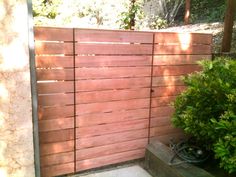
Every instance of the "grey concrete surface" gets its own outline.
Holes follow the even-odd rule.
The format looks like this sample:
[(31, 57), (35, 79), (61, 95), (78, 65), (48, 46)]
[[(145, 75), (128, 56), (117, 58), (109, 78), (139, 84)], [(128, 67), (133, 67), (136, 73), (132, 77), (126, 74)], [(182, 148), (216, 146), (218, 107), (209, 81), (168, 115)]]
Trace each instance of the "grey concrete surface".
[(118, 169), (111, 169), (106, 171), (106, 170), (98, 172), (93, 172), (90, 174), (84, 174), (73, 176), (76, 177), (152, 177), (148, 172), (144, 170), (141, 166), (137, 165), (133, 165), (133, 166), (117, 168)]

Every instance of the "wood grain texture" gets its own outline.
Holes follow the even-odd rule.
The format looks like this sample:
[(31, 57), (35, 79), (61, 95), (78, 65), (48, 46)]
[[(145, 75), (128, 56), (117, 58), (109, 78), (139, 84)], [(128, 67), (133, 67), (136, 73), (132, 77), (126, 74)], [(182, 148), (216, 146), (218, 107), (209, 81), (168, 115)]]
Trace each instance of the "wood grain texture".
[(73, 57), (71, 56), (37, 56), (35, 57), (36, 67), (39, 68), (62, 68), (60, 67), (65, 68), (71, 68), (75, 67), (73, 65)]
[(112, 123), (116, 122), (120, 122), (132, 120), (137, 119), (148, 118), (149, 114), (149, 109), (147, 108), (145, 109), (126, 110), (120, 111), (116, 111), (108, 113), (98, 113), (81, 115), (76, 117), (76, 126), (78, 127), (82, 127), (96, 125), (100, 125)]
[(151, 111), (151, 117), (167, 117), (165, 116), (171, 117), (174, 111), (174, 108), (173, 108), (169, 106), (162, 106), (164, 107), (160, 107), (152, 108)]
[(59, 106), (75, 104), (74, 101), (74, 93), (69, 93), (65, 94), (64, 93), (60, 94), (46, 95), (39, 95), (38, 98), (38, 102), (39, 106)]
[(37, 75), (37, 79), (38, 81), (53, 80), (62, 80), (60, 81), (69, 80), (67, 81), (71, 80), (74, 80), (74, 73), (73, 69), (40, 69), (36, 70)]
[(42, 167), (41, 169), (41, 173), (42, 177), (49, 177), (61, 175), (67, 174), (74, 173), (74, 165), (76, 164), (72, 163), (65, 163), (67, 164), (62, 164), (46, 167)]
[(109, 79), (114, 78), (126, 78), (141, 77), (150, 76), (151, 74), (151, 68), (149, 67), (120, 67), (110, 68), (106, 68), (100, 67), (102, 68), (76, 68), (76, 80), (83, 79), (102, 79), (106, 78)]
[(75, 65), (77, 67), (109, 67), (134, 66), (151, 66), (151, 62), (152, 58), (151, 56), (147, 56), (143, 55), (145, 56), (76, 56)]
[(76, 29), (75, 32), (75, 40), (79, 42), (109, 42), (128, 43), (126, 42), (135, 43), (152, 43), (153, 41), (153, 34), (151, 33), (141, 32), (121, 31), (100, 30), (93, 30), (85, 29), (87, 30), (80, 29)]
[(141, 129), (139, 130), (129, 131), (117, 133), (112, 134), (108, 134), (100, 136), (91, 137), (87, 138), (81, 138), (76, 140), (76, 149), (82, 149), (95, 147), (107, 145), (122, 142), (129, 141), (138, 139), (147, 138), (148, 136), (148, 129)]
[(73, 140), (75, 139), (74, 134), (74, 128), (70, 129), (65, 129), (53, 131), (47, 132), (40, 132), (39, 136), (39, 140), (40, 144), (50, 143), (61, 142)]
[(151, 79), (150, 77), (144, 77), (140, 78), (120, 78), (93, 80), (80, 80), (76, 81), (76, 91), (88, 91), (103, 90), (122, 89), (144, 88), (146, 88), (150, 87)]
[(38, 110), (38, 114), (39, 120), (56, 119), (61, 118), (70, 117), (74, 116), (74, 106), (72, 105), (70, 106), (66, 106), (50, 107), (45, 107), (39, 106)]
[(139, 120), (134, 120), (121, 122), (108, 124), (103, 125), (99, 125), (86, 127), (80, 127), (76, 129), (76, 137), (80, 139), (81, 138), (83, 138), (95, 136), (99, 136), (107, 134), (117, 133), (120, 132), (136, 130), (149, 128), (148, 127), (148, 119), (137, 119)]
[(77, 161), (76, 164), (76, 169), (77, 171), (81, 171), (89, 169), (91, 169), (108, 165), (113, 164), (114, 164), (131, 160), (140, 159), (138, 158), (143, 158), (145, 154), (145, 150), (143, 149), (138, 149), (140, 150), (136, 150), (125, 152), (119, 153), (110, 155), (97, 158), (80, 161)]
[(63, 93), (74, 92), (74, 82), (72, 81), (58, 81), (60, 82), (54, 81), (50, 82), (42, 81), (37, 83), (37, 91), (39, 95), (42, 94)]
[(89, 44), (85, 43), (87, 44), (76, 44), (75, 49), (75, 54), (82, 55), (90, 55), (94, 54), (99, 55), (151, 55), (152, 53), (152, 45), (150, 44), (141, 44), (143, 45), (137, 44)]
[(139, 89), (134, 89), (116, 90), (100, 91), (84, 92), (80, 92), (76, 93), (76, 99), (77, 104), (91, 103), (104, 102), (111, 101), (126, 100), (135, 99), (148, 98), (150, 95), (150, 89), (148, 88), (137, 88)]
[(182, 54), (201, 55), (210, 55), (212, 51), (212, 50), (211, 46), (207, 45), (199, 45), (183, 44), (182, 46), (177, 44), (165, 45), (161, 44), (159, 45), (155, 45), (154, 48), (154, 55), (178, 55)]
[(125, 152), (138, 149), (145, 149), (146, 146), (148, 142), (148, 139), (146, 138), (142, 139), (140, 139), (124, 142), (118, 143), (102, 146), (100, 146), (92, 148), (87, 148), (79, 150), (76, 151), (76, 160), (78, 161), (87, 159), (91, 159), (99, 157), (102, 157), (107, 155), (111, 155), (116, 153)]
[(153, 67), (153, 76), (161, 76), (159, 77), (168, 76), (178, 76), (185, 75), (196, 72), (196, 71), (200, 71), (201, 69), (202, 68), (198, 65), (182, 65), (180, 66), (159, 66)]
[(197, 44), (210, 45), (212, 44), (212, 35), (210, 34), (192, 33), (185, 33), (167, 32), (156, 32), (155, 35), (154, 39), (154, 43), (161, 43), (168, 44), (170, 43), (187, 44), (189, 43), (193, 45), (193, 44)]
[(50, 42), (44, 42), (36, 41), (35, 44), (35, 54), (38, 55), (63, 55), (61, 54), (68, 55), (73, 55), (73, 43), (66, 43)]
[(168, 65), (166, 66), (173, 65), (190, 65), (195, 64), (199, 61), (205, 59), (211, 60), (211, 55), (156, 55), (154, 56), (153, 57), (153, 66), (163, 66)]
[(152, 85), (153, 87), (162, 86), (183, 86), (184, 84), (182, 80), (182, 77), (180, 76), (162, 76), (154, 77), (153, 75), (152, 80)]
[(69, 163), (74, 162), (74, 157), (75, 153), (73, 152), (67, 152), (65, 153), (55, 154), (41, 157), (40, 159), (41, 165), (41, 167), (51, 166), (56, 165)]
[(109, 112), (125, 110), (130, 110), (137, 109), (148, 108), (149, 106), (149, 98), (145, 99), (138, 99), (128, 100), (116, 101), (100, 103), (96, 103), (82, 104), (76, 105), (76, 115), (88, 114), (93, 113)]
[(40, 156), (43, 156), (53, 154), (68, 152), (73, 152), (74, 150), (74, 148), (75, 144), (73, 140), (69, 141), (59, 142), (54, 143), (42, 144), (40, 144)]
[(62, 118), (58, 119), (44, 120), (39, 121), (39, 132), (44, 132), (58, 130), (69, 129), (73, 129), (74, 127), (74, 118)]
[(167, 96), (165, 97), (153, 97), (152, 99), (151, 106), (152, 108), (157, 107), (166, 106), (170, 106), (171, 103), (175, 100), (176, 96)]
[(152, 97), (162, 97), (171, 96), (175, 96), (179, 94), (185, 90), (186, 88), (186, 86), (161, 86), (159, 87), (154, 87), (152, 88), (153, 92), (152, 93)]
[(35, 27), (34, 30), (34, 36), (35, 40), (42, 41), (73, 41), (73, 29), (65, 28), (58, 28), (52, 27), (54, 28), (48, 27)]

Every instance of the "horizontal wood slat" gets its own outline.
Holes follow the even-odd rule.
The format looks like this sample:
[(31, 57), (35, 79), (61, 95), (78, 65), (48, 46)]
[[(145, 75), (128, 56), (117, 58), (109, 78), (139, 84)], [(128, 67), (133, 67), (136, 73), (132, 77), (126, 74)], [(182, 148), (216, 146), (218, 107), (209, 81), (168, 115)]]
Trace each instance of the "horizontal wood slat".
[(142, 139), (140, 139), (124, 142), (108, 145), (91, 148), (82, 149), (77, 151), (76, 152), (76, 160), (78, 161), (82, 160), (95, 158), (113, 154), (122, 152), (126, 152), (132, 150), (141, 149), (145, 149), (146, 146), (148, 142), (148, 139), (146, 138)]
[(41, 170), (41, 175), (44, 177), (49, 177), (61, 175), (67, 174), (74, 173), (74, 164), (75, 166), (74, 161), (73, 163), (69, 163), (57, 165), (46, 167), (42, 167)]
[(71, 117), (74, 116), (74, 106), (62, 106), (60, 107), (39, 107), (38, 114), (39, 120), (54, 119), (67, 117)]
[(95, 147), (102, 146), (106, 145), (111, 144), (128, 141), (145, 138), (149, 137), (148, 136), (148, 129), (141, 129), (139, 130), (129, 131), (125, 132), (110, 134), (108, 134), (100, 136), (91, 137), (85, 138), (81, 138), (76, 140), (76, 149), (81, 149)]
[(68, 152), (73, 152), (74, 150), (74, 148), (75, 144), (73, 139), (72, 141), (68, 141), (60, 142), (45, 144), (40, 144), (40, 156), (43, 156), (53, 154)]
[(201, 67), (198, 65), (183, 65), (181, 66), (161, 66), (153, 67), (153, 76), (162, 76), (160, 77), (167, 76), (176, 76), (185, 75), (198, 71), (200, 71)]
[(40, 158), (41, 166), (42, 167), (57, 165), (62, 164), (73, 162), (74, 162), (74, 157), (75, 153), (73, 152), (67, 152), (65, 153), (55, 154), (47, 156), (44, 156)]
[(126, 66), (124, 67), (131, 66), (150, 66), (151, 64), (152, 57), (150, 56), (76, 56), (75, 65), (77, 67), (111, 67)]
[(45, 69), (39, 69), (35, 72), (37, 72), (37, 77), (38, 81), (45, 80), (74, 80), (74, 73), (73, 69), (47, 69), (49, 70)]
[(67, 68), (71, 68), (75, 67), (73, 65), (73, 57), (71, 56), (36, 56), (35, 59), (36, 63), (36, 67), (39, 68), (56, 68), (60, 67)]
[(87, 127), (80, 127), (76, 129), (76, 135), (78, 138), (82, 138), (94, 136), (98, 136), (106, 134), (116, 133), (121, 132), (135, 130), (144, 129), (148, 128), (148, 119), (146, 118), (147, 119), (130, 120), (132, 121), (113, 123), (111, 124), (99, 125)]
[(69, 55), (73, 55), (73, 44), (71, 43), (64, 43), (48, 42), (42, 42), (36, 41), (35, 44), (35, 54), (38, 55), (44, 55), (48, 54), (49, 56), (49, 54), (54, 55), (62, 55), (60, 54)]
[(175, 86), (184, 85), (184, 84), (182, 80), (181, 76), (161, 76), (157, 77), (152, 77), (152, 85), (153, 87), (162, 86)]
[(174, 111), (174, 109), (172, 107), (168, 106), (162, 106), (164, 107), (160, 107), (152, 108), (151, 111), (151, 117), (163, 117), (170, 116), (168, 117), (172, 116), (172, 115)]
[(46, 95), (39, 95), (38, 98), (38, 104), (41, 106), (58, 106), (69, 105), (74, 104), (74, 94), (72, 93), (68, 93), (70, 94), (62, 94)]
[(148, 98), (150, 95), (150, 89), (148, 88), (137, 88), (139, 89), (134, 89), (118, 90), (100, 91), (86, 92), (82, 92), (76, 93), (77, 104), (89, 103), (104, 102), (111, 101), (124, 100), (135, 99)]
[(153, 35), (152, 33), (140, 32), (121, 31), (117, 31), (99, 30), (90, 30), (76, 29), (75, 32), (75, 40), (79, 42), (115, 42), (122, 43), (120, 42), (141, 43), (152, 43), (153, 41)]
[(166, 106), (170, 106), (170, 105), (176, 98), (176, 96), (169, 96), (165, 97), (156, 97), (152, 98), (151, 107), (155, 107)]
[(196, 44), (211, 45), (212, 43), (212, 35), (208, 34), (192, 33), (185, 33), (167, 32), (157, 32), (156, 34), (155, 32), (154, 42), (157, 43), (162, 43), (166, 44), (171, 43), (188, 44)]
[(161, 97), (170, 96), (174, 96), (178, 95), (186, 89), (186, 86), (163, 86), (159, 87), (154, 87), (152, 88), (153, 92), (152, 93), (152, 97)]
[(95, 44), (76, 44), (75, 49), (75, 54), (81, 55), (82, 54), (86, 55), (90, 54), (105, 55), (151, 55), (152, 53), (152, 45), (146, 44), (140, 44), (142, 45), (136, 44)]
[(38, 82), (37, 84), (37, 88), (38, 94), (42, 94), (57, 93), (63, 93), (74, 92), (74, 82), (72, 81), (67, 81), (63, 82), (65, 81), (55, 82), (45, 82), (41, 81), (43, 82)]
[(76, 81), (76, 91), (86, 91), (103, 90), (122, 89), (128, 89), (139, 88), (150, 87), (151, 79), (150, 77), (143, 77), (141, 78), (116, 78), (110, 79), (92, 80), (80, 80)]
[(74, 127), (74, 118), (62, 118), (58, 119), (44, 120), (39, 121), (39, 132), (51, 131), (58, 130), (69, 129), (73, 129)]
[(211, 55), (155, 55), (157, 56), (153, 56), (153, 66), (161, 66), (168, 65), (166, 66), (173, 65), (188, 65), (197, 64), (198, 61), (205, 59), (211, 59)]
[(107, 156), (105, 156), (97, 158), (80, 161), (77, 161), (76, 164), (76, 169), (77, 171), (81, 171), (94, 168), (101, 167), (107, 165), (123, 162), (136, 159), (143, 158), (145, 154), (145, 150), (143, 149), (138, 149), (140, 150), (136, 150), (125, 152), (119, 153)]
[(73, 29), (65, 28), (60, 28), (42, 27), (35, 27), (34, 30), (34, 36), (35, 40), (44, 41), (73, 41)]
[(129, 121), (130, 120), (146, 118), (149, 116), (149, 109), (147, 108), (145, 109), (128, 110), (122, 111), (117, 111), (109, 113), (100, 113), (88, 114), (77, 116), (76, 121), (76, 126), (78, 127), (82, 127), (96, 125), (100, 125), (112, 123), (117, 122)]
[(154, 45), (154, 55), (178, 55), (183, 54), (200, 55), (207, 55), (211, 54), (211, 50), (212, 50), (211, 46), (207, 45), (181, 45), (183, 46), (179, 45), (175, 44), (177, 45)]
[(154, 127), (150, 128), (150, 136), (152, 137), (164, 135), (171, 133), (183, 133), (183, 130), (176, 128), (174, 128), (174, 127), (170, 125), (165, 125), (167, 126), (162, 126)]
[(115, 78), (119, 78), (138, 77), (146, 77), (151, 75), (151, 71), (150, 67), (118, 67), (114, 68), (77, 68), (76, 71), (76, 78), (77, 80), (82, 79), (96, 79), (109, 78), (107, 79)]
[(39, 140), (40, 144), (47, 143), (51, 143), (67, 141), (73, 140), (75, 139), (74, 134), (74, 128), (72, 129), (67, 129), (54, 131), (46, 132), (40, 132), (39, 136)]
[(171, 118), (169, 117), (155, 117), (157, 118), (153, 117), (150, 119), (150, 127), (159, 127), (164, 126), (171, 125)]
[(100, 103), (96, 103), (84, 104), (76, 105), (76, 115), (79, 115), (93, 113), (110, 112), (115, 111), (128, 110), (137, 109), (148, 108), (149, 106), (149, 98), (145, 99), (138, 99), (130, 100), (116, 101)]

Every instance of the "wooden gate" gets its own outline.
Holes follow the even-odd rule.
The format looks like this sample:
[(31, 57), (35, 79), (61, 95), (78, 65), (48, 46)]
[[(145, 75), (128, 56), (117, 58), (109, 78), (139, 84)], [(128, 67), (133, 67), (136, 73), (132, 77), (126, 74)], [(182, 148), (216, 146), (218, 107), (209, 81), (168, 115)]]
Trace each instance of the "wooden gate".
[(210, 57), (211, 47), (211, 35), (189, 34), (189, 41), (180, 41), (187, 38), (175, 33), (162, 33), (79, 29), (52, 28), (36, 27), (35, 32), (35, 44), (39, 113), (39, 125), (41, 168), (41, 176), (53, 176), (78, 172), (85, 170), (136, 159), (144, 157), (145, 148), (149, 137), (157, 137), (165, 140), (170, 136), (177, 136), (181, 134), (170, 126), (170, 115), (172, 111), (169, 107), (169, 102), (174, 99), (176, 94), (185, 88), (178, 77), (199, 69), (194, 63), (203, 57)]

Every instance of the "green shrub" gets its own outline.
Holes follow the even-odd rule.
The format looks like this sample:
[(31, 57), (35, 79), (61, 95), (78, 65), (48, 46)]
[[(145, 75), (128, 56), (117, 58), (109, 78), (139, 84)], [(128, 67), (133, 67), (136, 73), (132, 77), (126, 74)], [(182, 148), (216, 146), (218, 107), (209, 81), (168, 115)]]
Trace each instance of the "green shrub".
[(201, 61), (202, 71), (189, 75), (183, 79), (188, 88), (182, 94), (178, 96), (174, 103), (175, 110), (176, 110), (173, 116), (172, 121), (175, 126), (184, 129), (185, 132), (196, 138), (198, 142), (204, 145), (215, 152), (215, 157), (220, 159), (221, 166), (229, 172), (236, 172), (236, 60), (232, 60), (224, 58), (219, 58), (214, 61)]

